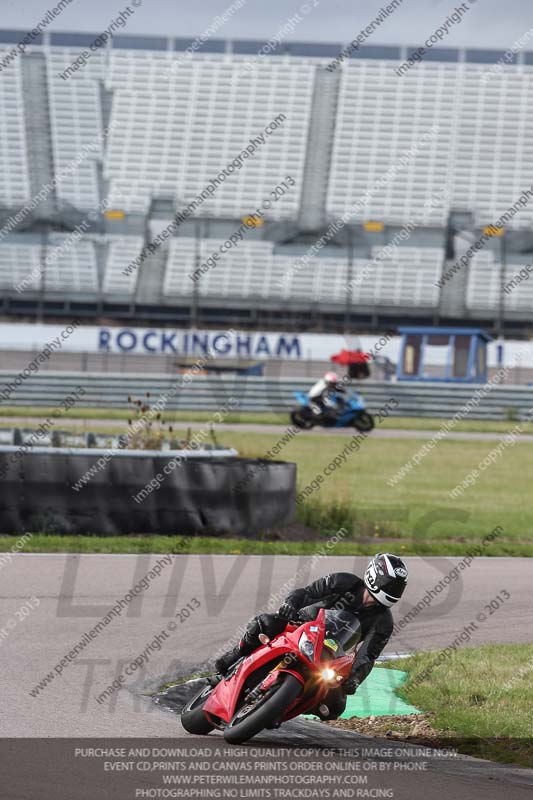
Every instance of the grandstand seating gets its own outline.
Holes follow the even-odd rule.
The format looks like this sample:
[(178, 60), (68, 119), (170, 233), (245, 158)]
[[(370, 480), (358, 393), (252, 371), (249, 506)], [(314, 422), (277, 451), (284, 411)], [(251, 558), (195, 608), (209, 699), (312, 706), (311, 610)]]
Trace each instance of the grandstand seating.
[[(265, 126), (280, 113), (285, 112), (288, 118), (251, 159), (245, 161), (242, 170), (226, 180), (202, 207), (203, 215), (240, 215), (253, 211), (285, 175), (291, 175), (301, 187), (313, 84), (313, 67), (306, 64), (297, 64), (288, 69), (284, 63), (262, 65), (246, 83), (246, 88), (231, 81), (240, 63), (214, 58), (196, 59), (180, 64), (175, 73), (166, 78), (171, 63), (165, 54), (138, 51), (115, 50), (110, 59), (109, 87), (114, 90), (113, 121), (117, 127), (110, 139), (106, 165), (112, 192), (127, 194), (126, 210), (146, 211), (152, 193), (173, 194), (179, 207), (196, 197), (210, 180), (238, 155), (251, 139), (263, 133)], [(268, 215), (272, 218), (295, 218), (300, 197), (296, 191), (282, 201), (273, 205)]]
[[(340, 92), (335, 144), (332, 162), (328, 206), (339, 215), (370, 191), (370, 196), (357, 216), (395, 221), (418, 220), (423, 217), (430, 223), (444, 225), (449, 206), (473, 210), (480, 224), (492, 222), (517, 200), (524, 188), (533, 184), (533, 146), (527, 134), (533, 123), (533, 67), (512, 67), (485, 82), (479, 79), (484, 66), (475, 64), (422, 63), (401, 79), (395, 76), (390, 62), (361, 59), (346, 66)], [(435, 122), (439, 127), (436, 136), (422, 145), (417, 155), (381, 188), (372, 188), (423, 135)], [(430, 214), (424, 214), (424, 206), (445, 186), (450, 188), (450, 197), (435, 205)], [(532, 222), (532, 209), (524, 209), (514, 217), (511, 227)]]
[[(457, 124), (454, 112), (454, 98), (457, 75), (457, 65), (418, 65), (416, 75), (399, 78), (395, 76), (390, 61), (359, 61), (346, 66), (339, 96), (336, 132), (331, 170), (328, 207), (339, 216), (368, 193), (368, 198), (356, 217), (398, 221), (419, 220), (424, 212), (424, 206), (450, 179), (450, 153), (453, 126)], [(435, 137), (421, 146), (419, 153), (380, 189), (374, 183), (386, 176), (387, 172), (412, 145), (418, 142), (435, 122), (441, 127)], [(448, 203), (444, 201), (427, 217), (427, 223), (445, 224)]]
[[(439, 309), (440, 290), (435, 286), (443, 266), (444, 230), (450, 211), (472, 213), (478, 226), (494, 222), (533, 182), (533, 53), (519, 53), (515, 63), (481, 80), (490, 64), (474, 51), (436, 50), (401, 78), (393, 70), (408, 51), (404, 48), (362, 48), (339, 68), (338, 78), (323, 84), (336, 114), (322, 115), (314, 93), (316, 69), (328, 63), (333, 53), (317, 46), (292, 45), (260, 61), (243, 78), (242, 67), (254, 48), (250, 43), (213, 42), (205, 51), (184, 59), (178, 40), (115, 38), (109, 48), (91, 54), (88, 63), (65, 81), (61, 76), (93, 37), (89, 33), (76, 47), (74, 35), (56, 34), (33, 46), (46, 56), (53, 168), (58, 176), (76, 159), (81, 160), (74, 172), (58, 181), (57, 197), (83, 212), (95, 208), (107, 197), (110, 206), (128, 213), (120, 235), (94, 234), (60, 249), (67, 234), (50, 235), (47, 254), (58, 253), (31, 287), (45, 292), (94, 295), (155, 305), (161, 297), (170, 304), (193, 297), (196, 244), (191, 228), (182, 227), (153, 262), (146, 262), (151, 284), (139, 288), (140, 268), (125, 276), (122, 271), (142, 249), (146, 215), (154, 196), (180, 210), (281, 112), (286, 120), (201, 206), (198, 215), (217, 224), (201, 242), (201, 261), (217, 250), (240, 217), (254, 211), (287, 174), (294, 178), (296, 187), (267, 211), (264, 219), (284, 224), (269, 229), (265, 239), (250, 237), (228, 252), (197, 284), (199, 298), (260, 302), (345, 305), (348, 278), (347, 249), (327, 247), (305, 267), (294, 267), (299, 255), (276, 243), (298, 218), (304, 177), (315, 174), (306, 162), (310, 126), (331, 149), (330, 181), (319, 182), (327, 219), (337, 218), (352, 207), (354, 221), (382, 220), (390, 230), (411, 221), (418, 229), (393, 254), (370, 265), (380, 248), (375, 247), (367, 261), (368, 237), (358, 236), (353, 260), (351, 301), (354, 306)], [(25, 120), (32, 107), (22, 88), (22, 55), (0, 70), (0, 205), (15, 210), (29, 199), (37, 170), (29, 174)], [(500, 272), (495, 253), (487, 249), (475, 255), (459, 293), (472, 315), (500, 308)], [(18, 233), (0, 243), (0, 287), (10, 290), (38, 267), (43, 255), (41, 243)], [(533, 302), (533, 280), (505, 296), (505, 309), (528, 314)], [(508, 228), (523, 228), (533, 223), (533, 201), (514, 216)], [(398, 162), (417, 143), (421, 148), (404, 166)], [(434, 137), (422, 143), (422, 138), (435, 123), (439, 127)], [(520, 270), (520, 264), (507, 267), (507, 282)], [(107, 140), (102, 139), (105, 126), (112, 126)], [(0, 45), (0, 57), (13, 45)]]
[(71, 238), (58, 234), (52, 234), (49, 239), (45, 262), (46, 266), (43, 272), (43, 286), (47, 291), (58, 292), (98, 292), (99, 286), (97, 263), (93, 240), (86, 238), (74, 243)]
[(138, 270), (133, 270), (131, 274), (124, 275), (123, 271), (141, 252), (143, 245), (143, 237), (135, 236), (110, 236), (105, 239), (108, 247), (103, 286), (103, 292), (110, 294), (121, 294), (130, 295), (134, 293), (138, 277)]
[[(311, 107), (314, 70), (324, 59), (273, 56), (259, 64), (246, 79), (246, 93), (241, 81), (233, 82), (241, 68), (241, 56), (209, 53), (179, 62), (179, 54), (156, 50), (112, 48), (106, 61), (98, 53), (82, 71), (65, 82), (59, 75), (77, 55), (76, 48), (48, 48), (50, 90), (55, 126), (55, 156), (63, 159), (102, 128), (97, 87), (100, 81), (113, 93), (111, 120), (116, 127), (109, 139), (104, 168), (112, 194), (129, 211), (145, 212), (154, 193), (174, 196), (179, 206), (193, 198), (277, 113), (287, 112), (287, 120), (270, 141), (202, 206), (204, 216), (238, 216), (255, 208), (281, 178), (290, 173), (301, 188)], [(361, 58), (345, 63), (340, 87), (327, 206), (330, 213), (338, 216), (362, 197), (434, 123), (440, 125), (437, 135), (383, 187), (372, 191), (356, 217), (401, 222), (422, 218), (430, 224), (445, 224), (449, 205), (474, 210), (481, 223), (493, 220), (533, 182), (533, 146), (526, 135), (533, 122), (533, 67), (509, 67), (486, 82), (479, 79), (485, 65), (427, 61), (401, 78), (394, 75), (391, 59)], [(80, 192), (65, 186), (65, 195), (74, 202), (95, 201), (94, 163), (87, 161), (81, 169)], [(269, 211), (272, 218), (296, 218), (299, 200), (297, 191)], [(452, 193), (426, 213), (425, 207), (446, 184)], [(529, 222), (533, 215), (526, 209), (518, 214), (512, 224)]]
[[(504, 292), (504, 299), (505, 309), (509, 311), (520, 312), (527, 314), (530, 320), (533, 307), (533, 286), (532, 273), (529, 271), (523, 271), (519, 284), (515, 283), (507, 292)], [(505, 284), (516, 279), (516, 275), (525, 268), (525, 260), (518, 264), (514, 263), (507, 266), (505, 278)], [(531, 258), (527, 263), (531, 267)], [(529, 278), (525, 279), (525, 275), (529, 275)]]
[(468, 287), (467, 292), (467, 307), (472, 309), (479, 308), (487, 308), (493, 310), (497, 308), (499, 300), (500, 288), (500, 267), (494, 259), (494, 255), (492, 251), (482, 251), (474, 255), (470, 263)]
[[(354, 286), (353, 301), (368, 305), (385, 304), (399, 306), (419, 306), (434, 307), (438, 304), (439, 290), (435, 284), (440, 276), (443, 254), (439, 248), (403, 246), (397, 248), (391, 257), (379, 258), (380, 248), (373, 248), (372, 256), (375, 261), (365, 262), (363, 268), (369, 277)], [(371, 266), (370, 272), (367, 273), (369, 262)]]
[[(52, 68), (48, 72), (48, 80), (55, 170), (64, 176), (58, 184), (57, 191), (59, 197), (69, 202), (78, 208), (96, 208), (100, 201), (96, 162), (103, 160), (101, 108), (98, 83), (88, 79), (86, 74), (81, 79), (64, 81), (58, 77), (55, 71), (56, 63), (52, 61)], [(83, 159), (71, 174), (65, 169), (80, 156), (84, 155)]]
[[(22, 205), (29, 196), (28, 161), (27, 157), (23, 94), (21, 80), (20, 61), (14, 61), (9, 66), (2, 69), (0, 85), (0, 204), (10, 207)], [(0, 45), (0, 59), (9, 48)]]
[(40, 271), (39, 267), (41, 254), (41, 248), (39, 244), (34, 242), (26, 243), (13, 243), (9, 242), (0, 244), (0, 289), (13, 291), (23, 280), (28, 289), (40, 289)]
[[(100, 145), (59, 188), (59, 196), (80, 207), (95, 207), (100, 197), (95, 161), (103, 160), (103, 174), (110, 183), (111, 196), (128, 211), (146, 212), (153, 193), (173, 196), (178, 206), (190, 201), (275, 116), (284, 111), (288, 118), (270, 140), (201, 207), (204, 216), (239, 216), (252, 210), (287, 173), (293, 176), (298, 188), (269, 211), (270, 218), (296, 219), (303, 176), (316, 66), (328, 63), (318, 48), (294, 48), (300, 55), (275, 54), (263, 60), (243, 79), (242, 62), (247, 57), (230, 51), (198, 53), (189, 60), (155, 40), (152, 50), (147, 39), (140, 49), (122, 44), (120, 35), (111, 50), (92, 53), (86, 65), (66, 80), (60, 76), (84, 48), (44, 44), (47, 62), (55, 167), (57, 172), (103, 131), (102, 90), (111, 93), (110, 122), (116, 125), (105, 149)], [(527, 133), (533, 126), (533, 63), (511, 64), (484, 81), (480, 78), (487, 65), (445, 53), (440, 62), (438, 51), (400, 78), (394, 72), (400, 50), (393, 48), (381, 58), (363, 49), (342, 66), (327, 205), (328, 213), (338, 216), (372, 190), (356, 216), (398, 222), (425, 217), (429, 223), (443, 225), (450, 205), (473, 210), (482, 224), (493, 220), (533, 182), (533, 146)], [(0, 199), (15, 205), (28, 195), (19, 58), (1, 72), (0, 117), (3, 132), (0, 157), (6, 178), (0, 190)], [(434, 122), (440, 127), (436, 137), (423, 145), (417, 156), (383, 187), (371, 189)], [(445, 184), (452, 194), (425, 215), (424, 207)], [(527, 208), (517, 214), (510, 227), (531, 222), (533, 213)]]
[[(500, 260), (494, 257), (493, 252), (480, 252), (472, 259), (469, 278), (467, 296), (467, 308), (474, 310), (488, 310), (496, 311), (500, 303), (502, 277)], [(507, 292), (503, 292), (503, 301), (506, 310), (511, 311), (531, 313), (533, 306), (533, 281), (530, 277), (516, 282)], [(519, 262), (507, 263), (503, 282), (505, 287), (526, 266), (526, 258)], [(525, 270), (524, 276), (531, 273)], [(527, 263), (531, 266), (531, 259)]]
[[(522, 192), (533, 184), (533, 143), (529, 134), (533, 124), (533, 66), (517, 66), (491, 76), (490, 80), (479, 82), (479, 73), (483, 67), (473, 65), (463, 71), (461, 81), (457, 88), (457, 117), (458, 123), (453, 154), (452, 201), (456, 207), (474, 210), (481, 225), (493, 221), (519, 198)], [(530, 206), (519, 211), (509, 224), (510, 228), (532, 224), (533, 210)]]
[[(348, 268), (346, 256), (312, 258), (308, 267), (298, 268), (298, 256), (287, 255), (274, 251), (273, 242), (243, 242), (236, 248), (221, 256), (215, 267), (204, 273), (197, 285), (200, 297), (279, 299), (315, 303), (344, 304), (347, 296)], [(440, 275), (442, 251), (436, 248), (406, 247), (398, 247), (393, 257), (377, 261), (364, 281), (357, 281), (357, 274), (368, 270), (371, 260), (356, 258), (353, 262), (353, 301), (364, 305), (386, 304), (407, 306), (418, 305), (432, 307), (438, 303), (438, 290), (434, 284)], [(194, 274), (196, 246), (194, 238), (180, 237), (172, 240), (163, 291), (166, 296), (191, 296), (194, 283), (190, 276)], [(200, 256), (202, 262), (218, 249), (224, 240), (206, 239), (201, 241)], [(373, 257), (380, 251), (376, 248)]]
[[(36, 240), (27, 244), (23, 243), (24, 236), (19, 236), (16, 243), (9, 242), (0, 245), (0, 288), (12, 290), (23, 281), (23, 290), (44, 290), (48, 292), (97, 294), (102, 291), (111, 295), (130, 295), (134, 292), (137, 278), (136, 271), (126, 277), (121, 271), (139, 254), (143, 244), (142, 237), (98, 236), (87, 236), (76, 242), (66, 234), (50, 234), (45, 250)], [(101, 282), (95, 245), (103, 247), (103, 282)]]

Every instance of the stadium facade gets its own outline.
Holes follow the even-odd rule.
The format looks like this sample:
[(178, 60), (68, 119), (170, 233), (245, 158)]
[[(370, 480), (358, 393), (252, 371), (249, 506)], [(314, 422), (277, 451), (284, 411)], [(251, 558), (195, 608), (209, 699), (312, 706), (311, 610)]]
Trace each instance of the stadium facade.
[(262, 42), (209, 39), (199, 46), (191, 39), (117, 36), (96, 47), (99, 34), (42, 33), (22, 48), (23, 31), (0, 31), (0, 279), (2, 316), (21, 319), (76, 317), (141, 323), (312, 330), (377, 330), (413, 320), (429, 323), (471, 321), (497, 333), (528, 334), (533, 303), (533, 282), (529, 282), (533, 251), (533, 52), (521, 51), (506, 59), (504, 51), (433, 49), (405, 75), (396, 72), (414, 47), (361, 46), (334, 69), (330, 67), (343, 45), (288, 43), (269, 53)]

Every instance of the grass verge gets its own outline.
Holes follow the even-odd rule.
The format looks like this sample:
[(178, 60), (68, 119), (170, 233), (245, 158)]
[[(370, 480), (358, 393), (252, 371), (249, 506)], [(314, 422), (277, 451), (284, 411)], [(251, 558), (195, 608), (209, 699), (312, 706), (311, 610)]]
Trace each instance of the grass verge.
[[(420, 681), (416, 680), (435, 659), (435, 653), (420, 653), (401, 661), (401, 669), (408, 671), (408, 680), (397, 693), (405, 700), (430, 715), (432, 728), (443, 736), (441, 745), (456, 748), (461, 752), (487, 759), (533, 767), (533, 644), (513, 645), (488, 644), (480, 647), (458, 649)], [(382, 665), (397, 668), (397, 663)]]
[[(294, 541), (205, 537), (189, 537), (157, 535), (105, 536), (89, 535), (55, 535), (36, 533), (19, 552), (15, 546), (21, 535), (0, 535), (0, 552), (47, 553), (83, 553), (128, 554), (146, 553), (163, 554), (273, 555), (313, 556), (326, 544), (327, 536), (318, 536), (313, 540)], [(405, 556), (463, 556), (469, 544), (434, 543), (423, 545), (400, 545), (378, 539), (368, 542), (357, 542), (352, 539), (342, 541), (327, 549), (327, 556), (371, 556), (388, 544), (387, 550), (396, 551)], [(517, 545), (507, 545), (502, 548), (494, 543), (483, 555), (498, 556), (503, 548), (505, 555), (527, 555), (533, 557), (533, 546)], [(470, 543), (473, 548), (479, 544), (479, 539)]]
[[(484, 555), (533, 556), (533, 510), (526, 500), (530, 492), (530, 476), (533, 471), (533, 448), (530, 443), (517, 441), (512, 447), (502, 449), (488, 468), (479, 470), (479, 477), (459, 498), (451, 499), (449, 493), (501, 443), (490, 441), (442, 440), (402, 479), (389, 486), (389, 481), (409, 462), (421, 447), (420, 440), (365, 438), (358, 449), (341, 459), (345, 446), (350, 440), (349, 432), (343, 437), (319, 437), (303, 432), (286, 444), (279, 457), (297, 463), (299, 492), (307, 491), (306, 500), (297, 506), (298, 521), (326, 535), (347, 526), (351, 537), (361, 544), (385, 545), (407, 555), (462, 555), (497, 526), (503, 527), (503, 534), (484, 551)], [(242, 454), (251, 457), (264, 456), (275, 440), (272, 435), (260, 434), (252, 435), (233, 431), (228, 441)]]
[[(479, 478), (455, 500), (450, 499), (449, 492), (496, 449), (497, 442), (442, 440), (401, 479), (389, 486), (389, 481), (412, 459), (423, 443), (418, 439), (379, 439), (371, 435), (361, 442), (358, 450), (344, 450), (353, 437), (351, 430), (335, 436), (319, 436), (303, 431), (285, 443), (278, 433), (251, 433), (244, 431), (226, 431), (218, 437), (223, 445), (233, 445), (244, 457), (263, 457), (277, 444), (277, 457), (298, 464), (298, 492), (308, 488), (307, 499), (297, 505), (296, 523), (284, 530), (267, 532), (264, 536), (245, 540), (222, 538), (194, 537), (187, 539), (189, 553), (295, 554), (315, 553), (333, 533), (344, 527), (348, 532), (329, 553), (337, 555), (366, 555), (384, 548), (405, 555), (429, 555), (462, 556), (479, 545), (484, 537), (500, 525), (502, 532), (481, 554), (489, 556), (533, 556), (533, 508), (527, 500), (530, 494), (530, 476), (533, 472), (533, 445), (518, 440), (513, 445), (502, 449), (489, 467), (479, 470)], [(28, 545), (43, 551), (112, 552), (176, 552), (173, 548), (180, 537), (159, 536), (106, 538), (37, 536)]]
[[(76, 407), (68, 410), (61, 422), (62, 427), (66, 419), (77, 420), (99, 421), (106, 420), (127, 421), (132, 418), (132, 409), (110, 408)], [(239, 413), (230, 413), (224, 418), (225, 422), (259, 424), (289, 424), (288, 414), (244, 412)], [(0, 418), (9, 418), (14, 417), (32, 419), (49, 417), (56, 409), (52, 407), (26, 406), (20, 407), (7, 407), (0, 408)], [(165, 420), (169, 422), (207, 422), (214, 420), (214, 411), (187, 411), (165, 411)]]

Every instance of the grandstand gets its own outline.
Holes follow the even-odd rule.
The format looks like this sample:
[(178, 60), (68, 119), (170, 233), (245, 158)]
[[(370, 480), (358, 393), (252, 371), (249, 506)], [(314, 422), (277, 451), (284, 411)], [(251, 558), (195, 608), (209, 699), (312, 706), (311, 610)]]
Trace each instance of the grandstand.
[[(116, 318), (151, 323), (238, 324), (242, 326), (334, 330), (352, 324), (369, 330), (416, 320), (429, 323), (471, 320), (498, 332), (527, 333), (533, 297), (529, 284), (505, 295), (500, 288), (533, 258), (533, 202), (516, 203), (533, 180), (533, 52), (517, 53), (513, 63), (487, 77), (487, 70), (504, 54), (497, 51), (436, 49), (402, 79), (393, 73), (412, 48), (363, 46), (335, 72), (323, 69), (343, 45), (287, 44), (239, 79), (242, 64), (261, 48), (263, 42), (208, 40), (193, 57), (182, 58), (189, 39), (118, 36), (66, 80), (65, 72), (96, 35), (45, 33), (19, 58), (6, 58), (24, 32), (0, 30), (0, 266), (1, 310), (5, 316)], [(159, 232), (276, 119), (283, 119), (248, 159), (241, 162), (166, 240), (128, 273), (128, 268)], [(504, 238), (494, 236), (472, 260), (441, 286), (438, 281), (482, 230), (515, 204)], [(196, 281), (190, 278), (197, 268), (222, 247), (244, 217), (262, 208), (261, 224), (251, 229)], [(261, 205), (288, 175), (295, 186), (267, 208)]]

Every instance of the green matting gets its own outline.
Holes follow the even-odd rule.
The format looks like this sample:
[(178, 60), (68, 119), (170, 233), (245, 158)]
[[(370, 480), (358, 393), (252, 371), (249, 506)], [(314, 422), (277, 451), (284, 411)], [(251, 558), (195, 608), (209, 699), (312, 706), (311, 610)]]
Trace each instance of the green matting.
[(407, 677), (407, 672), (395, 669), (388, 669), (376, 667), (361, 685), (355, 694), (347, 697), (347, 704), (341, 718), (395, 715), (405, 715), (421, 713), (419, 709), (407, 703), (397, 696), (396, 691), (405, 681)]

